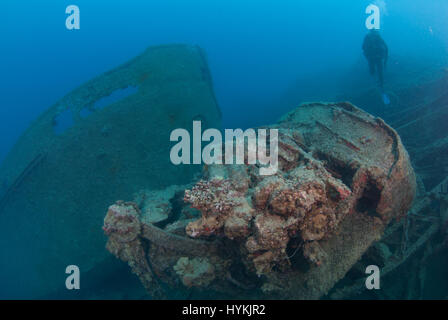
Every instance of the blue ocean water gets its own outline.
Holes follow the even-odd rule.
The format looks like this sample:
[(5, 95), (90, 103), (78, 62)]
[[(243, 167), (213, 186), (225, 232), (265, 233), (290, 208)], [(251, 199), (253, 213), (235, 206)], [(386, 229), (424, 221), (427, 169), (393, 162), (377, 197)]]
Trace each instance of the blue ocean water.
[[(197, 44), (206, 50), (218, 100), (224, 116), (224, 127), (248, 127), (264, 123), (282, 114), (285, 110), (272, 110), (272, 105), (297, 78), (323, 73), (330, 76), (338, 70), (351, 67), (362, 55), (360, 48), (365, 34), (365, 10), (370, 1), (304, 1), (282, 0), (276, 2), (255, 0), (239, 1), (174, 0), (162, 1), (101, 1), (76, 0), (81, 12), (81, 29), (71, 33), (65, 26), (65, 8), (72, 3), (65, 1), (21, 1), (5, 0), (3, 4), (0, 25), (2, 37), (2, 48), (0, 64), (3, 76), (0, 94), (2, 118), (7, 125), (0, 128), (0, 159), (2, 159), (23, 130), (44, 110), (62, 96), (87, 80), (135, 56), (151, 45), (174, 43)], [(445, 22), (448, 5), (444, 0), (379, 1), (385, 9), (382, 13), (382, 33), (395, 55), (411, 55), (425, 60), (446, 54), (448, 43), (448, 29)]]
[[(325, 100), (336, 95), (344, 101), (344, 93), (335, 93), (341, 87), (341, 78), (346, 79), (350, 90), (359, 78), (372, 83), (361, 48), (364, 37), (368, 32), (365, 26), (367, 5), (374, 3), (381, 9), (381, 35), (388, 44), (393, 63), (404, 57), (415, 65), (436, 65), (446, 63), (448, 54), (448, 2), (443, 0), (358, 0), (309, 0), (305, 1), (289, 0), (268, 1), (264, 0), (126, 0), (85, 0), (63, 1), (2, 0), (0, 26), (1, 39), (0, 68), (2, 76), (0, 83), (0, 161), (4, 159), (25, 129), (46, 109), (66, 94), (87, 81), (137, 56), (149, 46), (176, 43), (194, 44), (204, 49), (212, 76), (216, 97), (222, 112), (223, 128), (248, 128), (275, 122), (279, 117), (308, 99)], [(81, 9), (81, 30), (67, 30), (65, 8), (73, 3)], [(388, 74), (385, 78), (387, 92)], [(3, 289), (2, 297), (8, 296)], [(390, 96), (390, 101), (394, 102), (394, 96)]]

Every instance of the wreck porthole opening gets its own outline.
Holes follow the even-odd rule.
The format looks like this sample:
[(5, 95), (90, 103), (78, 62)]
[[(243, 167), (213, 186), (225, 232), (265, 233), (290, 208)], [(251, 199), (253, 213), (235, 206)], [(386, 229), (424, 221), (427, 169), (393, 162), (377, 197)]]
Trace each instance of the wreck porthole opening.
[(122, 89), (118, 89), (112, 92), (110, 95), (103, 97), (95, 102), (92, 109), (95, 110), (99, 110), (111, 105), (132, 95), (137, 93), (138, 91), (138, 87), (134, 86), (129, 86), (127, 87)]
[(82, 109), (81, 110), (79, 113), (80, 117), (82, 118), (86, 118), (91, 115), (95, 111), (92, 105), (87, 105), (89, 106), (86, 106)]
[(370, 216), (380, 217), (376, 210), (381, 198), (381, 191), (376, 185), (376, 184), (369, 181), (365, 187), (361, 196), (357, 203), (356, 210), (361, 213), (366, 213)]
[(63, 133), (74, 125), (74, 122), (71, 110), (67, 109), (65, 110), (54, 117), (52, 123), (53, 128), (53, 132), (57, 135), (59, 135)]

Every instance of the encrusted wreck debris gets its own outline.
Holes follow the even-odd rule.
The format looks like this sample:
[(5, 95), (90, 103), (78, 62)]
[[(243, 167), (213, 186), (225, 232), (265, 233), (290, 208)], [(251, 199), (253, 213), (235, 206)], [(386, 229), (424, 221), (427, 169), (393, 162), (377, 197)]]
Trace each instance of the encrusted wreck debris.
[[(403, 219), (411, 206), (416, 190), (415, 176), (406, 152), (397, 133), (382, 120), (371, 116), (349, 103), (324, 104), (314, 103), (303, 105), (286, 115), (276, 124), (269, 127), (279, 129), (279, 170), (274, 176), (260, 176), (258, 165), (214, 165), (205, 167), (202, 179), (192, 186), (185, 186), (185, 194), (177, 193), (169, 202), (180, 204), (170, 215), (178, 217), (162, 227), (142, 221), (142, 209), (135, 203), (117, 203), (109, 208), (104, 225), (105, 231), (109, 238), (107, 248), (118, 257), (127, 262), (153, 297), (160, 298), (168, 297), (162, 288), (161, 282), (174, 287), (199, 287), (205, 290), (223, 292), (235, 298), (276, 298), (315, 299), (324, 296), (356, 263), (373, 243), (381, 239), (386, 228), (393, 219)], [(189, 205), (197, 210), (187, 209)]]
[[(358, 297), (388, 299), (438, 299), (447, 297), (448, 285), (438, 280), (445, 275), (447, 246), (448, 204), (448, 122), (448, 73), (445, 68), (430, 68), (430, 75), (423, 77), (420, 70), (408, 75), (403, 81), (394, 83), (389, 89), (392, 102), (386, 109), (382, 105), (380, 99), (371, 98), (376, 96), (375, 89), (362, 91), (350, 99), (384, 119), (398, 132), (410, 156), (417, 178), (418, 192), (412, 208), (405, 218), (391, 223), (380, 241), (370, 248), (352, 269), (349, 275), (333, 289), (329, 296), (336, 299)], [(365, 267), (370, 264), (375, 264), (381, 267), (381, 276), (389, 285), (369, 292), (363, 290), (365, 278), (364, 273)], [(437, 294), (430, 284), (437, 282)], [(411, 85), (408, 79), (413, 79)], [(439, 266), (444, 271), (438, 271)]]

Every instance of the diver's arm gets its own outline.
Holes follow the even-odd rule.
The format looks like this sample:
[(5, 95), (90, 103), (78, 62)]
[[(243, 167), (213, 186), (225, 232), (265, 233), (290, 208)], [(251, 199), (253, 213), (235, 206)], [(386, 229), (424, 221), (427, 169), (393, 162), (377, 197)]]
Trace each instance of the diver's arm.
[(388, 51), (388, 47), (385, 42), (383, 42), (384, 46), (384, 50), (385, 54), (384, 57), (384, 67), (386, 67), (388, 60), (389, 53)]

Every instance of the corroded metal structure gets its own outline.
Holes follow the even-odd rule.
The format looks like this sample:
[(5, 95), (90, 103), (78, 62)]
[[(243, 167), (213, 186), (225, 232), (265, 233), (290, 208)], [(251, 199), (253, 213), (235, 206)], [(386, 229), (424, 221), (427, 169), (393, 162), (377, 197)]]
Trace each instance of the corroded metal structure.
[(148, 223), (142, 217), (151, 213), (146, 204), (134, 202), (119, 202), (109, 208), (103, 227), (109, 238), (107, 247), (114, 255), (127, 262), (153, 297), (165, 298), (170, 296), (162, 289), (161, 282), (177, 288), (196, 287), (206, 290), (222, 292), (233, 298), (270, 298), (317, 299), (328, 293), (347, 273), (371, 246), (380, 239), (391, 221), (405, 216), (412, 204), (416, 190), (415, 175), (406, 152), (397, 133), (382, 120), (368, 114), (349, 103), (314, 103), (303, 105), (283, 117), (277, 124), (269, 127), (279, 129), (279, 170), (274, 176), (260, 176), (258, 165), (214, 165), (205, 167), (203, 178), (193, 185), (179, 187), (179, 192), (170, 200), (173, 219), (163, 224)]

